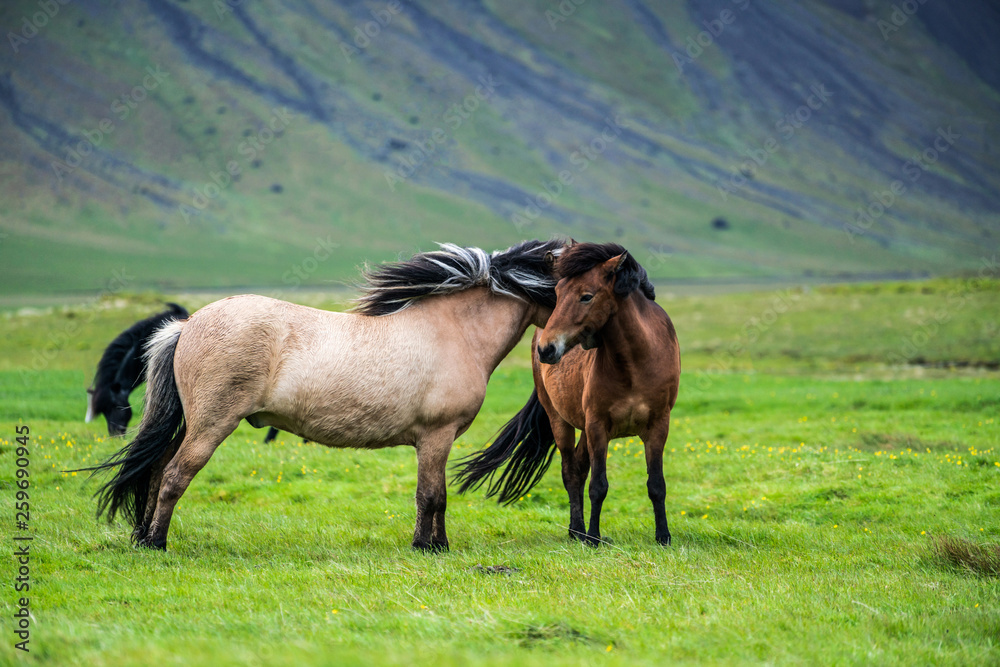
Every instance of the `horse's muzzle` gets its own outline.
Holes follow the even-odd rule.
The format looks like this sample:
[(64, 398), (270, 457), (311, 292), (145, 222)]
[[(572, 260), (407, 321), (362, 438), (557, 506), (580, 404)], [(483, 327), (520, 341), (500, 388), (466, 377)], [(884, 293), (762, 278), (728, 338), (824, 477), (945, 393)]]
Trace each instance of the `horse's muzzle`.
[(539, 362), (547, 364), (555, 364), (562, 358), (562, 346), (554, 343), (551, 343), (543, 347), (540, 344), (537, 348)]

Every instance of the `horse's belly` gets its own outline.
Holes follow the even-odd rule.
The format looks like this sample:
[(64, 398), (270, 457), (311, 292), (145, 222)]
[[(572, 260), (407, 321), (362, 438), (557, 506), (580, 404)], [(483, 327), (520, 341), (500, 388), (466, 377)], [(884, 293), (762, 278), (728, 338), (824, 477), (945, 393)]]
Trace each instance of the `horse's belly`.
[(415, 445), (416, 436), (407, 428), (395, 425), (355, 423), (347, 424), (338, 421), (331, 423), (320, 420), (314, 420), (300, 428), (303, 436), (310, 440), (330, 447), (372, 449), (404, 445)]
[(399, 411), (384, 410), (367, 414), (358, 411), (302, 414), (270, 412), (259, 412), (246, 418), (256, 428), (271, 426), (292, 433), (315, 443), (338, 448), (361, 448), (372, 449), (411, 444), (415, 444), (416, 438), (409, 424), (400, 418)]

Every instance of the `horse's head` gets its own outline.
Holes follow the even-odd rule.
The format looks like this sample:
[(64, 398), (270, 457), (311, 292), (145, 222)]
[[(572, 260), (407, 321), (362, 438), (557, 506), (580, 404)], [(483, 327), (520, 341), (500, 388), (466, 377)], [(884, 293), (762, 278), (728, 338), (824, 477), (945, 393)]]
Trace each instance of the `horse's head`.
[(132, 415), (132, 410), (128, 401), (129, 391), (119, 383), (113, 383), (109, 386), (96, 389), (88, 389), (88, 407), (85, 421), (89, 422), (98, 414), (103, 414), (106, 419), (109, 435), (114, 436), (124, 435)]
[(639, 276), (636, 272), (627, 269), (628, 253), (624, 252), (596, 264), (585, 272), (561, 278), (556, 285), (557, 303), (538, 339), (538, 355), (541, 363), (556, 364), (568, 350), (579, 344), (585, 349), (592, 349), (601, 345), (600, 331), (612, 316), (617, 312), (620, 300), (638, 287)]

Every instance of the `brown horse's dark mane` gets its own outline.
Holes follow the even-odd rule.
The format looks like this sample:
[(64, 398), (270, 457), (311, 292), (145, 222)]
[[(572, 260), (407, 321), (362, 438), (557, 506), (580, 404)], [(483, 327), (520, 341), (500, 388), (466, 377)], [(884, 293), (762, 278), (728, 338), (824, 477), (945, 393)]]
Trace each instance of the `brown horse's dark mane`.
[[(596, 244), (592, 243), (577, 243), (564, 250), (556, 265), (556, 272), (559, 278), (572, 278), (589, 272), (596, 266), (628, 251), (622, 246), (615, 243)], [(650, 300), (655, 300), (655, 291), (645, 271), (629, 252), (618, 274), (614, 291), (623, 297), (636, 289), (641, 289), (643, 294)]]

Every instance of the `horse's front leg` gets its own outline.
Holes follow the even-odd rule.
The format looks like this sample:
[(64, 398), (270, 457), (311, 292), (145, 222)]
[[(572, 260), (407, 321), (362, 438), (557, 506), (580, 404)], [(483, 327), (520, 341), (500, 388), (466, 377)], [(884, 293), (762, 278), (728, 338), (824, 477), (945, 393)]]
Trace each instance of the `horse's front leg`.
[(665, 510), (665, 498), (666, 492), (663, 471), (663, 453), (669, 430), (669, 412), (662, 421), (651, 426), (642, 437), (644, 445), (647, 470), (647, 484), (648, 496), (653, 506), (655, 526), (655, 540), (662, 545), (669, 545), (671, 541), (671, 536), (668, 528)]
[(606, 472), (606, 462), (609, 437), (607, 430), (602, 423), (588, 422), (585, 431), (587, 448), (589, 452), (591, 475), (589, 487), (589, 495), (591, 503), (591, 511), (589, 527), (586, 540), (591, 546), (597, 546), (601, 543), (600, 518), (603, 503), (607, 495), (609, 487)]
[(416, 549), (435, 551), (447, 551), (449, 546), (445, 525), (445, 514), (447, 503), (446, 478), (446, 462), (456, 434), (456, 428), (452, 427), (433, 432), (421, 439), (417, 445), (418, 471), (418, 480), (416, 494), (416, 523), (412, 547)]
[(552, 426), (557, 447), (560, 453), (563, 483), (568, 495), (570, 507), (570, 521), (568, 529), (570, 538), (582, 540), (587, 536), (584, 518), (583, 490), (589, 470), (589, 457), (587, 453), (585, 433), (581, 434), (580, 444), (576, 445), (575, 429), (568, 423), (558, 419)]

